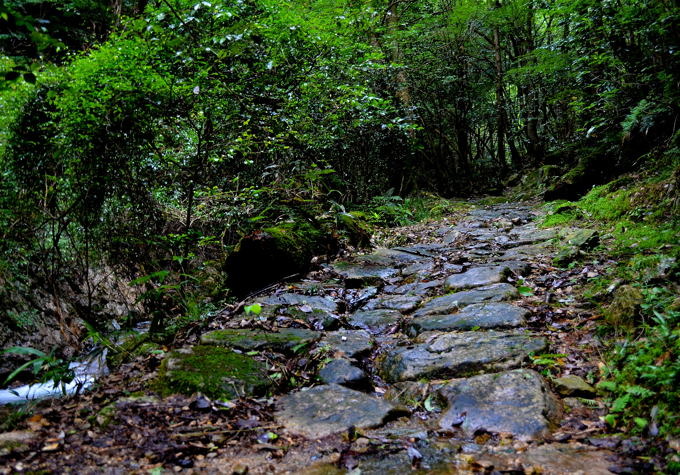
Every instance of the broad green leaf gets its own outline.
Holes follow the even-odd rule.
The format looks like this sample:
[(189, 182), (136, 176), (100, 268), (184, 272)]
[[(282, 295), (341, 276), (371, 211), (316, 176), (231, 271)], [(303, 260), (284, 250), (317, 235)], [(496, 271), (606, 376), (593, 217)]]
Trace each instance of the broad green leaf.
[(262, 309), (262, 308), (261, 304), (257, 303), (250, 305), (244, 307), (244, 312), (247, 314), (259, 315), (261, 313)]

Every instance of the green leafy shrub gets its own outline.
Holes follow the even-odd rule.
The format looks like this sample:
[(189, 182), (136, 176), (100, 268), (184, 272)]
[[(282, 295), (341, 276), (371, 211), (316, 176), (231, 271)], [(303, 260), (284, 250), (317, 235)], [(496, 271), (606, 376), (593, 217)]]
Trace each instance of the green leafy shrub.
[[(663, 313), (651, 309), (654, 303), (648, 303), (647, 309), (652, 311), (653, 315), (644, 326), (644, 338), (618, 345), (614, 351), (603, 375), (605, 380), (598, 385), (609, 394), (610, 408), (606, 421), (612, 426), (637, 434), (645, 434), (676, 437), (680, 434), (680, 416), (677, 410), (680, 405), (680, 393), (677, 389), (680, 378), (680, 310), (667, 310)], [(655, 297), (648, 293), (648, 302)]]

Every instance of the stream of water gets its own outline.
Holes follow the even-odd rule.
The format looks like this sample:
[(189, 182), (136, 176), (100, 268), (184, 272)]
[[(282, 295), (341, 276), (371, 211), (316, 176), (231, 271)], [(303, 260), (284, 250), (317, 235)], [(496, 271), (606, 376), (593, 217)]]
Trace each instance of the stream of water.
[(106, 365), (106, 349), (102, 352), (98, 352), (96, 356), (82, 361), (74, 362), (70, 363), (69, 368), (74, 371), (75, 377), (70, 383), (59, 383), (51, 382), (29, 384), (14, 388), (0, 389), (0, 405), (11, 404), (20, 404), (32, 400), (65, 396), (70, 395), (77, 394), (91, 387), (97, 379), (99, 377), (108, 373), (108, 369)]

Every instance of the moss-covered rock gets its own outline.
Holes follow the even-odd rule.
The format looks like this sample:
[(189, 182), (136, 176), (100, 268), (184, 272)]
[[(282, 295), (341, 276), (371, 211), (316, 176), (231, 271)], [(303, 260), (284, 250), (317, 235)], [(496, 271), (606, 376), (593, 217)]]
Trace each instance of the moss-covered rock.
[(347, 237), (350, 243), (355, 246), (365, 247), (369, 246), (372, 233), (371, 225), (365, 220), (360, 212), (353, 212), (351, 213), (340, 213), (337, 215), (338, 225)]
[(549, 201), (562, 199), (571, 200), (577, 199), (587, 192), (590, 188), (594, 184), (601, 180), (601, 176), (599, 160), (597, 153), (585, 154), (581, 157), (576, 165), (555, 181), (544, 193), (544, 200)]
[(553, 259), (553, 264), (560, 267), (564, 267), (574, 261), (578, 259), (581, 253), (577, 247), (569, 246), (564, 248), (563, 248), (557, 252)]
[(225, 261), (225, 270), (228, 275), (226, 282), (229, 288), (237, 294), (242, 295), (276, 281), (292, 274), (302, 273), (308, 269), (312, 258), (315, 254), (325, 252), (329, 247), (333, 240), (329, 234), (306, 221), (284, 223), (278, 226), (266, 228), (247, 235), (242, 238), (234, 250)]
[(567, 375), (553, 380), (553, 385), (558, 393), (563, 396), (571, 396), (592, 397), (596, 395), (596, 390), (589, 384), (581, 378), (575, 375)]
[(644, 299), (641, 291), (637, 288), (630, 285), (624, 285), (617, 289), (614, 294), (614, 298), (612, 302), (605, 310), (605, 316), (608, 323), (615, 327), (622, 327), (629, 328), (633, 326), (637, 317), (640, 312), (641, 305)]
[(566, 238), (568, 244), (576, 247), (579, 249), (588, 250), (593, 248), (599, 244), (599, 235), (598, 231), (591, 229), (581, 229), (577, 228), (572, 230), (567, 233)]
[(253, 358), (240, 354), (228, 349), (214, 346), (199, 345), (194, 347), (176, 350), (169, 353), (162, 363), (158, 376), (153, 387), (163, 396), (178, 393), (190, 395), (196, 392), (200, 392), (211, 398), (225, 398), (232, 399), (243, 396), (258, 395), (264, 395), (272, 384), (268, 377), (265, 365)]
[(302, 345), (316, 341), (322, 334), (311, 330), (292, 328), (283, 328), (276, 332), (265, 332), (260, 330), (244, 329), (228, 329), (212, 331), (201, 336), (201, 343), (205, 345), (211, 345), (248, 351), (268, 349), (278, 351), (291, 351)]
[(566, 228), (561, 234), (567, 245), (558, 251), (553, 259), (553, 263), (558, 266), (565, 266), (578, 259), (582, 251), (590, 250), (599, 244), (600, 240), (598, 231), (592, 229), (570, 228)]
[(117, 417), (118, 413), (115, 402), (105, 406), (94, 416), (94, 420), (99, 428), (106, 429)]

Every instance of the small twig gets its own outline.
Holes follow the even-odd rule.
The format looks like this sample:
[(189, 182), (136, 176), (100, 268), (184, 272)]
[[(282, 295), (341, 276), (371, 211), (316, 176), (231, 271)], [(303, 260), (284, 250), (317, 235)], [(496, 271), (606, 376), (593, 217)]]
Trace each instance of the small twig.
[(194, 432), (177, 433), (169, 435), (172, 438), (178, 438), (182, 439), (191, 438), (195, 438), (213, 435), (218, 434), (235, 434), (258, 431), (259, 430), (265, 430), (274, 429), (279, 426), (259, 426), (254, 428), (235, 429), (213, 430), (206, 430)]

